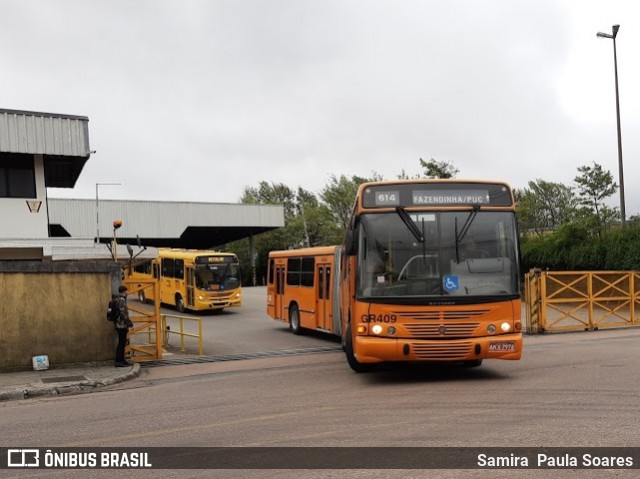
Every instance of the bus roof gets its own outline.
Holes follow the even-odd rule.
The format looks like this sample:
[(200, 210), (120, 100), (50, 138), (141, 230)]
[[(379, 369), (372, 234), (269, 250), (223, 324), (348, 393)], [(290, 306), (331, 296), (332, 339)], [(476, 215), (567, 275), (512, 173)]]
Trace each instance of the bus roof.
[(272, 251), (269, 253), (269, 257), (278, 257), (303, 256), (333, 255), (336, 250), (339, 246), (333, 245), (331, 246), (324, 246), (304, 248), (287, 250), (282, 250)]
[(373, 181), (364, 183), (359, 186), (358, 193), (359, 193), (367, 187), (380, 185), (409, 184), (451, 183), (456, 184), (500, 184), (510, 188), (509, 184), (507, 182), (500, 180), (484, 180), (462, 179), (453, 178), (441, 179), (420, 178), (418, 179), (406, 179)]
[(158, 248), (158, 258), (194, 258), (198, 256), (237, 256), (233, 253), (223, 252), (212, 250), (180, 249), (174, 248)]

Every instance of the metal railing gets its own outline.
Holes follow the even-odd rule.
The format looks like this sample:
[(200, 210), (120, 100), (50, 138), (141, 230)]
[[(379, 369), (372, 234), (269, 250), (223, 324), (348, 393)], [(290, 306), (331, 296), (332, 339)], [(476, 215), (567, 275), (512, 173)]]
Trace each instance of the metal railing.
[[(129, 332), (129, 342), (125, 352), (129, 358), (135, 361), (154, 360), (162, 358), (162, 346), (161, 339), (159, 335), (160, 315), (160, 301), (154, 301), (154, 308), (151, 312), (136, 306), (133, 302), (128, 302), (129, 314), (134, 326)], [(128, 287), (130, 296), (136, 294), (142, 291), (146, 291), (147, 296), (151, 296), (155, 298), (159, 298), (159, 285), (157, 281), (137, 281), (133, 282), (125, 279), (124, 284)], [(137, 341), (138, 336), (147, 334), (147, 339), (146, 343), (141, 343)]]
[[(179, 336), (180, 340), (180, 351), (185, 353), (185, 338), (196, 338), (198, 341), (198, 354), (200, 357), (204, 356), (203, 349), (202, 324), (202, 318), (169, 314), (161, 314), (161, 326), (163, 333), (163, 345), (168, 345), (170, 336), (175, 335)], [(185, 331), (185, 322), (197, 322), (197, 333)], [(170, 325), (167, 324), (167, 318), (177, 319), (179, 322), (179, 330), (170, 329)]]
[(640, 325), (640, 272), (632, 271), (586, 271), (564, 272), (533, 270), (525, 276), (525, 297), (527, 321), (526, 332), (537, 333), (548, 331), (572, 331), (627, 327)]

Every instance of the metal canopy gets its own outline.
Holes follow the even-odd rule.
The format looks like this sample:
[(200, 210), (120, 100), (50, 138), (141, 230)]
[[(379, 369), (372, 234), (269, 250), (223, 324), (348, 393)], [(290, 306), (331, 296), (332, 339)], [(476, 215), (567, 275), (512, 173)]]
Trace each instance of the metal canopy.
[[(96, 200), (48, 198), (50, 233), (52, 237), (95, 238), (99, 234), (101, 242), (109, 242), (113, 236), (113, 220), (118, 219), (122, 220), (122, 225), (116, 232), (119, 243), (135, 244), (139, 236), (143, 245), (158, 247), (209, 248), (279, 228), (284, 226), (284, 209), (282, 205), (259, 205), (216, 203), (116, 200), (101, 200), (96, 204)], [(99, 228), (96, 224), (99, 219)]]

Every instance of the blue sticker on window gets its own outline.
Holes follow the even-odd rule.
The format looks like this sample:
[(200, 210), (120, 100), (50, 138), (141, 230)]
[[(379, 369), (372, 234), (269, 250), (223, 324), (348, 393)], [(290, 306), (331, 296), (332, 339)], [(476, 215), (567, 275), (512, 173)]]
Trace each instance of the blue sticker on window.
[(443, 284), (444, 290), (448, 292), (458, 290), (459, 286), (458, 276), (444, 276), (443, 279)]

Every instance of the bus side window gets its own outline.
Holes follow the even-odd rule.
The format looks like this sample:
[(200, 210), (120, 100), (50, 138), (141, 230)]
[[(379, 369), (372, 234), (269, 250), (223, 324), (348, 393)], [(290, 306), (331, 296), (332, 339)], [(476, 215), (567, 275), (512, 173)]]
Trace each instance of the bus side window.
[(175, 262), (174, 278), (179, 279), (183, 280), (184, 278), (184, 260), (182, 259), (176, 259)]
[(292, 286), (300, 286), (300, 278), (301, 258), (289, 258), (287, 261), (287, 269), (286, 284)]
[(314, 276), (315, 262), (315, 258), (311, 257), (302, 258), (301, 267), (300, 284), (301, 286), (312, 287), (314, 286)]
[(170, 278), (174, 277), (175, 262), (174, 259), (170, 258), (163, 258), (162, 261), (162, 276), (165, 277)]
[(274, 282), (275, 267), (273, 259), (270, 259), (268, 265), (268, 284), (272, 285)]

